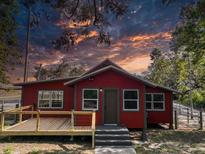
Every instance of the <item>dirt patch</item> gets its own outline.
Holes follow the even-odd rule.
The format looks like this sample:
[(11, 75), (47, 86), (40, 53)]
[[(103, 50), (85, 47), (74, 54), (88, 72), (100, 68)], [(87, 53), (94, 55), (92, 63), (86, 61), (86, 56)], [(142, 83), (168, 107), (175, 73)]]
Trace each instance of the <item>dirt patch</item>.
[(3, 154), (53, 154), (71, 154), (75, 153), (80, 154), (94, 154), (94, 150), (91, 147), (91, 139), (88, 137), (83, 138), (79, 137), (74, 137), (74, 141), (70, 141), (70, 137), (14, 137), (10, 138), (4, 138), (0, 139), (0, 153)]

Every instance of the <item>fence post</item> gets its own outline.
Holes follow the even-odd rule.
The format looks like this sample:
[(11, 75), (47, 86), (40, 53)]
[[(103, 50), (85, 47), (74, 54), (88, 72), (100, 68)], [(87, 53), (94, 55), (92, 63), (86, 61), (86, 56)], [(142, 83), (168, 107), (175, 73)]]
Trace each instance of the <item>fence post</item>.
[(189, 124), (189, 108), (187, 108), (187, 124)]
[(1, 115), (1, 131), (5, 130), (4, 129), (4, 122), (5, 118), (5, 114), (2, 110)]
[(37, 119), (36, 128), (36, 132), (38, 132), (40, 127), (40, 111), (38, 109), (37, 114)]
[(178, 129), (178, 120), (177, 111), (175, 109), (174, 113), (175, 121), (175, 129)]
[[(34, 105), (32, 105), (31, 109), (32, 113), (34, 110)], [(33, 113), (31, 114), (31, 118), (33, 118)]]
[(22, 108), (20, 108), (19, 118), (19, 122), (22, 122), (22, 115), (23, 117), (22, 112)]
[(71, 129), (74, 130), (74, 110), (72, 110), (71, 113)]
[(95, 146), (95, 132), (96, 118), (96, 113), (94, 110), (92, 113), (92, 148), (96, 147)]
[[(18, 121), (18, 117), (16, 113), (15, 115), (16, 119), (16, 123)], [(16, 104), (16, 108), (19, 108), (19, 104)]]
[(203, 130), (203, 113), (201, 109), (200, 111), (200, 118), (199, 116), (200, 119), (199, 120), (200, 128), (198, 129)]

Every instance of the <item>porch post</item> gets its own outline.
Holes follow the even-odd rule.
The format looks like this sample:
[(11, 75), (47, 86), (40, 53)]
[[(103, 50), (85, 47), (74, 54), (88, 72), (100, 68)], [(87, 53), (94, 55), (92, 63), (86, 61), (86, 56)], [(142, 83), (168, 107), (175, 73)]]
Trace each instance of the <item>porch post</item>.
[(146, 132), (147, 128), (147, 117), (146, 106), (145, 99), (145, 95), (146, 89), (145, 91), (145, 87), (144, 85), (143, 96), (144, 110), (144, 127), (142, 131), (142, 138), (141, 136), (142, 141), (147, 141), (147, 136)]
[(171, 120), (169, 124), (169, 129), (173, 129), (173, 115), (174, 117), (173, 108), (173, 91), (171, 94)]

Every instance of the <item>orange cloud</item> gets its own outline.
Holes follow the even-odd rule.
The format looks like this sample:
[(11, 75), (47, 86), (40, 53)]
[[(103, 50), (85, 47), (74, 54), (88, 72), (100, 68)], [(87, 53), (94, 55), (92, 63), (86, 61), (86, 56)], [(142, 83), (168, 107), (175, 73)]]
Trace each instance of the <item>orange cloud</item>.
[(98, 36), (98, 33), (95, 31), (91, 31), (86, 35), (79, 35), (76, 40), (76, 44), (78, 44), (83, 41), (85, 41), (87, 39)]
[(134, 73), (138, 72), (142, 72), (146, 71), (151, 61), (149, 55), (137, 55), (139, 56), (129, 57), (128, 57), (120, 61), (118, 61), (119, 65), (123, 67), (124, 69), (129, 71), (130, 72)]
[(57, 22), (56, 25), (59, 26), (63, 27), (64, 28), (70, 28), (74, 29), (79, 28), (90, 26), (92, 24), (91, 20), (88, 20), (80, 22), (68, 21), (70, 22), (63, 21), (61, 20)]
[(170, 40), (172, 37), (170, 32), (160, 32), (162, 33), (153, 34), (149, 34), (141, 35), (133, 36), (129, 37), (129, 41), (130, 40), (134, 42), (141, 41), (147, 41), (155, 39), (164, 38), (162, 39)]

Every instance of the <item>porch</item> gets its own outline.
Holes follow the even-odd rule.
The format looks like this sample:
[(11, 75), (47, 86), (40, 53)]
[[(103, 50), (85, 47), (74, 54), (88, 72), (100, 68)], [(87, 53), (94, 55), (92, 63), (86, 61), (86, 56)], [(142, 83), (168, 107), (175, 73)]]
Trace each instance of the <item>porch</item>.
[[(92, 147), (94, 147), (95, 131), (96, 114), (95, 112), (85, 111), (35, 111), (33, 110), (33, 106), (25, 106), (19, 108), (13, 109), (6, 111), (1, 112), (1, 123), (0, 136), (48, 136), (52, 135), (55, 136), (92, 136)], [(5, 115), (10, 115), (8, 114), (13, 114), (18, 115), (19, 118), (17, 122), (13, 125), (9, 126), (5, 126)], [(86, 122), (87, 125), (83, 124), (82, 125), (80, 121), (78, 121), (79, 117), (86, 117), (86, 116), (90, 118), (87, 118), (88, 122)]]

